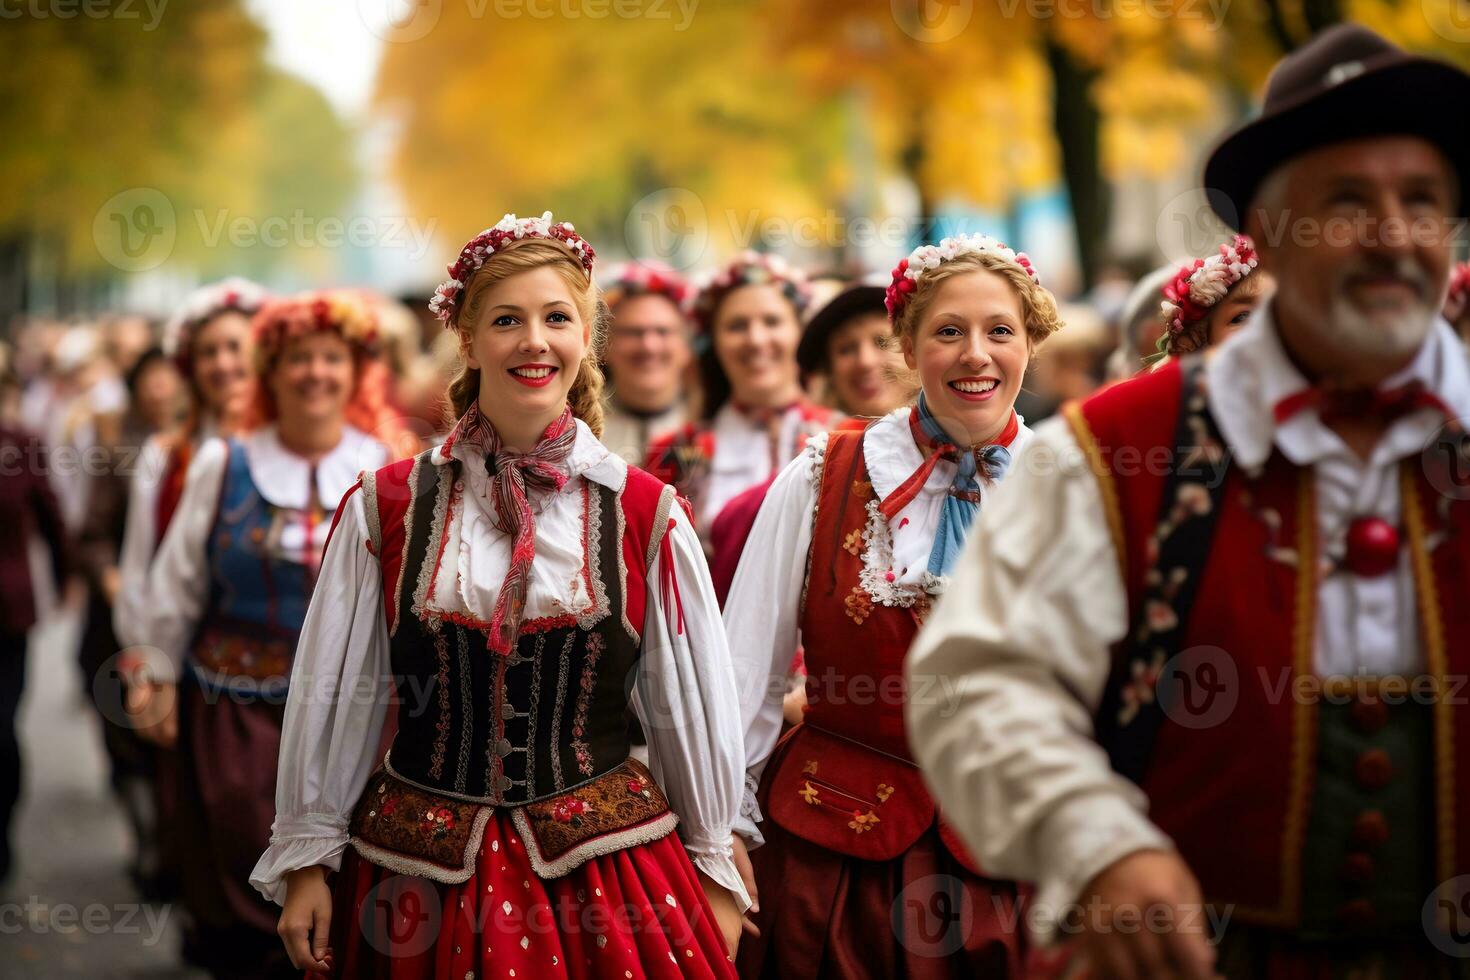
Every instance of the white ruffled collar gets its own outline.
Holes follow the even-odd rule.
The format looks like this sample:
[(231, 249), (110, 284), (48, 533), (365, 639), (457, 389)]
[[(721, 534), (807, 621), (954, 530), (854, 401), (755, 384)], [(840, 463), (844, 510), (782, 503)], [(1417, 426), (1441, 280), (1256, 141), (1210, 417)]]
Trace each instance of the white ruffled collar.
[[(882, 500), (892, 493), (921, 466), (925, 458), (913, 438), (909, 422), (913, 407), (905, 405), (872, 423), (864, 430), (863, 441), (864, 457), (877, 499)], [(948, 460), (939, 459), (916, 500), (947, 492), (954, 479), (956, 466)], [(1009, 447), (1013, 459), (1018, 455), (1031, 433), (1022, 416), (1017, 413), (1017, 432)]]
[(339, 443), (313, 466), (307, 459), (291, 451), (281, 443), (276, 426), (270, 424), (239, 437), (245, 449), (247, 465), (252, 479), (261, 496), (274, 507), (306, 510), (313, 488), (321, 508), (334, 512), (344, 493), (357, 481), (359, 473), (378, 469), (388, 461), (389, 453), (385, 446), (365, 433), (346, 424)]
[[(927, 566), (945, 499), (955, 475), (955, 463), (940, 459), (919, 493), (896, 514), (892, 523), (879, 512), (879, 502), (895, 491), (925, 460), (914, 439), (908, 421), (913, 408), (904, 406), (870, 424), (863, 433), (863, 454), (875, 496), (867, 505), (868, 518), (863, 529), (863, 568), (860, 573), (861, 585), (880, 605), (910, 607), (924, 595), (937, 596), (943, 592), (949, 577), (929, 574)], [(1013, 455), (1019, 452), (1032, 433), (1018, 414), (1018, 430), (1009, 447)]]

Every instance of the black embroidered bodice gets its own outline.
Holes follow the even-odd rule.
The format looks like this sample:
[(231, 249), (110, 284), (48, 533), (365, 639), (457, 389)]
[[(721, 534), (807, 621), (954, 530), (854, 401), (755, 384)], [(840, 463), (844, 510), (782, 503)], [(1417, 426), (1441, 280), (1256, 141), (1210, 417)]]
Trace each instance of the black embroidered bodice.
[(593, 603), (588, 611), (524, 622), (517, 646), (505, 657), (489, 651), (485, 624), (429, 606), (446, 530), (465, 490), (457, 462), (419, 470), (426, 486), (416, 487), (407, 517), (398, 608), (404, 611), (390, 641), (390, 658), (400, 700), (399, 727), (386, 763), (393, 775), (441, 793), (493, 804), (519, 805), (559, 793), (613, 769), (630, 755), (626, 711), (640, 643), (623, 612), (627, 577), (622, 558), (623, 516), (617, 492), (592, 482), (583, 482), (585, 567), (583, 571)]

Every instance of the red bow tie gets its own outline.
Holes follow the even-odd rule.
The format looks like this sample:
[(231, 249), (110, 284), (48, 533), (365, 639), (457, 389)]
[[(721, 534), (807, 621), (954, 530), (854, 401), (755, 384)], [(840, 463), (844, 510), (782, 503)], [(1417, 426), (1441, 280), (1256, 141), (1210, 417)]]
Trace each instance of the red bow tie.
[[(918, 449), (927, 456), (917, 470), (880, 503), (880, 511), (886, 519), (891, 519), (919, 494), (940, 459), (957, 461), (961, 450), (952, 443), (939, 443), (924, 432), (919, 423), (919, 410), (916, 405), (911, 410), (909, 418), (911, 433)], [(1009, 448), (1019, 431), (1019, 420), (1013, 408), (1004, 429), (992, 443), (970, 450), (976, 453), (977, 472), (989, 480), (988, 463), (979, 453), (993, 445)]]
[(1284, 398), (1274, 406), (1273, 413), (1276, 422), (1279, 426), (1306, 409), (1316, 408), (1324, 424), (1344, 419), (1376, 419), (1388, 424), (1421, 408), (1433, 408), (1451, 422), (1457, 417), (1446, 403), (1426, 388), (1421, 381), (1415, 380), (1398, 387), (1387, 389), (1310, 387)]

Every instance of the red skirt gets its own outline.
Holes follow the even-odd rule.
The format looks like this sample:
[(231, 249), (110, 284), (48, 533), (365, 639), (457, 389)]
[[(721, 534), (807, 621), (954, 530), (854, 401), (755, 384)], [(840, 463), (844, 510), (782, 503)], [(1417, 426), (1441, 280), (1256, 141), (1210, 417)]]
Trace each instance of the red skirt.
[(843, 855), (797, 837), (768, 820), (761, 827), (766, 843), (750, 853), (757, 881), (760, 913), (754, 917), (762, 935), (742, 938), (737, 961), (741, 978), (902, 978), (932, 980), (940, 978), (1022, 978), (1022, 914), (1015, 885), (972, 875), (954, 859), (932, 828), (902, 855), (889, 861), (869, 861)]
[(463, 884), (447, 885), (396, 873), (362, 859), (349, 844), (335, 883), (331, 946), (337, 977), (402, 980), (516, 978), (733, 978), (735, 972), (694, 868), (676, 834), (589, 860), (563, 877), (546, 880), (537, 877), (507, 811), (497, 810), (487, 824), (474, 875)]

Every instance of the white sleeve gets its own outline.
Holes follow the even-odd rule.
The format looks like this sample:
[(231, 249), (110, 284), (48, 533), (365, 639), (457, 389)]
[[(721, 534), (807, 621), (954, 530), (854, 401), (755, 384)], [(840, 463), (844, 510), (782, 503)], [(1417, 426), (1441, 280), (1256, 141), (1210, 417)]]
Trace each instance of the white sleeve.
[(363, 495), (357, 491), (343, 500), (341, 515), (327, 548), (296, 649), (280, 746), (276, 790), (276, 813), (269, 846), (250, 875), (250, 883), (269, 900), (284, 902), (286, 872), (319, 864), (339, 870), (351, 813), (379, 760), (376, 752), (391, 693), (389, 642), (382, 606), (381, 568), (365, 546), (368, 536)]
[(202, 445), (188, 469), (181, 499), (148, 572), (144, 603), (135, 636), (129, 638), (137, 643), (157, 647), (179, 670), (185, 661), (188, 649), (208, 600), (211, 581), (207, 550), (227, 465), (229, 448), (223, 440), (213, 439)]
[[(957, 564), (952, 581), (906, 660), (908, 733), (927, 780), (946, 815), (990, 874), (1037, 883), (1037, 905), (1052, 912), (1079, 898), (1082, 888), (1101, 870), (1135, 850), (1173, 846), (1145, 815), (1146, 799), (1137, 786), (1112, 770), (1104, 750), (1094, 741), (1092, 720), (1109, 674), (1110, 649), (1127, 631), (1127, 600), (1097, 481), (1062, 418), (1043, 424), (984, 508)], [(1055, 925), (1051, 916), (1040, 916), (1043, 940)]]
[(780, 736), (789, 668), (798, 645), (799, 615), (812, 533), (816, 495), (814, 483), (827, 440), (819, 435), (772, 482), (748, 537), (724, 608), (724, 624), (734, 666), (745, 741), (745, 789), (736, 829), (753, 847), (764, 843), (757, 825), (762, 818), (755, 796), (763, 769)]
[[(681, 821), (681, 835), (694, 865), (735, 897), (743, 912), (751, 902), (732, 857), (731, 832), (741, 801), (744, 766), (740, 718), (730, 660), (716, 599), (701, 544), (681, 506), (671, 508), (672, 525), (647, 577), (647, 594), (639, 669), (632, 701), (649, 743), (651, 770)], [(667, 562), (672, 562), (673, 587), (663, 596)]]
[(156, 512), (162, 478), (168, 462), (168, 452), (158, 438), (147, 440), (140, 451), (129, 484), (128, 502), (119, 560), (119, 590), (113, 608), (113, 628), (121, 646), (128, 647), (142, 642), (148, 572), (157, 544)]

